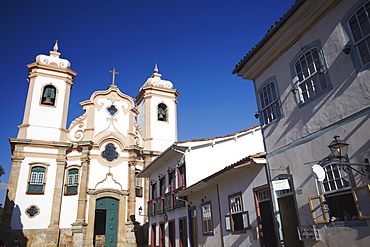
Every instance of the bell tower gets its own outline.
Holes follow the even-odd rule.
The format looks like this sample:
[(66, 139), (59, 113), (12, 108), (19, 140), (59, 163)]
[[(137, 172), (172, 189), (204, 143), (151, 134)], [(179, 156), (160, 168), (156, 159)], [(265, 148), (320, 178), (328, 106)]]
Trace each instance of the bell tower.
[(156, 64), (155, 67), (154, 72), (151, 76), (140, 89), (139, 93), (135, 99), (137, 103), (137, 107), (140, 112), (137, 117), (137, 121), (140, 127), (142, 128), (144, 137), (144, 150), (163, 151), (169, 147), (172, 143), (177, 141), (177, 97), (179, 94), (177, 90), (173, 88), (173, 84), (169, 81), (160, 79), (162, 75), (158, 73), (158, 68)]
[(24, 113), (23, 122), (19, 127), (18, 138), (25, 139), (32, 139), (63, 142), (67, 141), (66, 132), (66, 126), (70, 93), (74, 78), (77, 73), (70, 69), (70, 62), (65, 59), (61, 59), (58, 50), (58, 43), (56, 42), (49, 56), (45, 55), (38, 55), (35, 62), (28, 65), (29, 71), (28, 79), (29, 85), (28, 93)]

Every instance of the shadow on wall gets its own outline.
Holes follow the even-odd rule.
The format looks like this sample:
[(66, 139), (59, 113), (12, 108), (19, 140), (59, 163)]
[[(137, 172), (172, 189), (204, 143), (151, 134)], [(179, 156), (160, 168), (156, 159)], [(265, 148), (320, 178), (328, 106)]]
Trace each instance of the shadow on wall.
[[(12, 209), (12, 214), (8, 215), (8, 217), (3, 218), (2, 227), (0, 230), (0, 240), (4, 242), (5, 246), (12, 247), (20, 247), (27, 246), (28, 240), (28, 239), (23, 233), (23, 225), (21, 221), (21, 213), (20, 209), (18, 205), (15, 205), (13, 211)], [(8, 196), (7, 195), (5, 205), (13, 207), (14, 203), (14, 202), (9, 200)], [(13, 222), (12, 226), (17, 229), (12, 230), (11, 227), (11, 221)], [(8, 222), (3, 222), (6, 221)]]
[(134, 230), (136, 241), (137, 247), (144, 247), (148, 246), (148, 235), (149, 225), (150, 224), (146, 223), (143, 225), (140, 224), (136, 219), (134, 215), (131, 215), (130, 218), (134, 225)]

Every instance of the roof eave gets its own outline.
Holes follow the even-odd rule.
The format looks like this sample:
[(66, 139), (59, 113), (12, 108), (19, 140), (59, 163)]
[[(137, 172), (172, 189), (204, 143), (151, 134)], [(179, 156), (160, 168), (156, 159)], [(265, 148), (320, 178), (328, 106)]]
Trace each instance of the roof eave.
[(242, 58), (240, 62), (236, 65), (234, 71), (233, 69), (232, 74), (238, 74), (238, 76), (243, 76), (239, 73), (246, 63), (264, 46), (269, 40), (284, 24), (296, 11), (305, 1), (306, 0), (297, 0), (295, 4), (288, 10), (286, 14), (284, 14), (282, 18), (276, 24), (271, 30), (269, 30), (267, 34), (263, 37), (261, 41), (259, 41), (255, 47)]

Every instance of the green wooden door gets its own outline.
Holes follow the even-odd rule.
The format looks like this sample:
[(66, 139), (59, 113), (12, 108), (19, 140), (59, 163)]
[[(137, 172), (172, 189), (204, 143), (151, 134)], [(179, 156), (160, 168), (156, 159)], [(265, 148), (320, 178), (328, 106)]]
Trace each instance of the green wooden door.
[(115, 247), (117, 243), (117, 237), (118, 215), (118, 205), (119, 201), (117, 199), (106, 197), (108, 198), (101, 198), (96, 201), (96, 210), (105, 210), (105, 222), (95, 222), (95, 225), (100, 224), (105, 224), (105, 247)]

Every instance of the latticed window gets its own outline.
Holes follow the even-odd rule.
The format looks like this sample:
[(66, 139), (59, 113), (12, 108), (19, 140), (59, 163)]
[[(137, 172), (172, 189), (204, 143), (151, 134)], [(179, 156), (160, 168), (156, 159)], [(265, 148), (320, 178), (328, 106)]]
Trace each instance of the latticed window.
[(69, 169), (68, 172), (68, 182), (66, 188), (65, 194), (77, 194), (78, 185), (79, 175), (78, 176), (79, 170), (77, 169)]
[(323, 167), (326, 173), (326, 177), (323, 181), (324, 192), (331, 192), (347, 188), (351, 187), (350, 186), (347, 175), (343, 171), (338, 164), (330, 164)]
[(137, 197), (142, 197), (143, 193), (143, 189), (141, 183), (141, 179), (142, 178), (138, 177), (138, 175), (140, 172), (141, 171), (136, 171), (135, 174), (135, 193)]
[(202, 212), (203, 230), (203, 234), (212, 234), (213, 232), (212, 220), (211, 203), (209, 202), (207, 203), (202, 205)]
[(354, 45), (361, 59), (362, 64), (364, 65), (370, 62), (370, 20), (369, 16), (370, 12), (370, 2), (367, 2), (357, 9), (355, 13), (349, 18), (348, 23), (354, 41)]
[(328, 84), (325, 77), (324, 71), (324, 67), (321, 61), (317, 48), (312, 48), (306, 52), (298, 58), (294, 65), (295, 67), (296, 74), (298, 81), (298, 90), (301, 103), (305, 102), (310, 99), (324, 90), (328, 88)]
[(259, 92), (259, 96), (261, 111), (262, 122), (265, 126), (266, 125), (273, 121), (281, 116), (281, 110), (279, 105), (277, 93), (274, 81), (270, 82), (262, 88)]
[(32, 167), (31, 172), (28, 190), (28, 193), (43, 193), (44, 181), (45, 173), (45, 169), (44, 167), (36, 166), (34, 167)]
[(315, 223), (324, 223), (329, 221), (345, 221), (356, 220), (359, 216), (356, 207), (352, 192), (351, 187), (349, 180), (348, 175), (342, 168), (342, 167), (335, 163), (331, 163), (323, 166), (323, 168), (326, 174), (325, 178), (322, 182), (322, 186), (324, 191), (324, 195), (316, 196), (309, 198), (310, 202), (311, 211), (313, 212), (312, 217)]
[(229, 196), (229, 201), (230, 215), (226, 215), (226, 229), (234, 232), (238, 231), (240, 232), (249, 227), (249, 220), (248, 211), (243, 211), (242, 197), (241, 193), (238, 193), (233, 195)]

